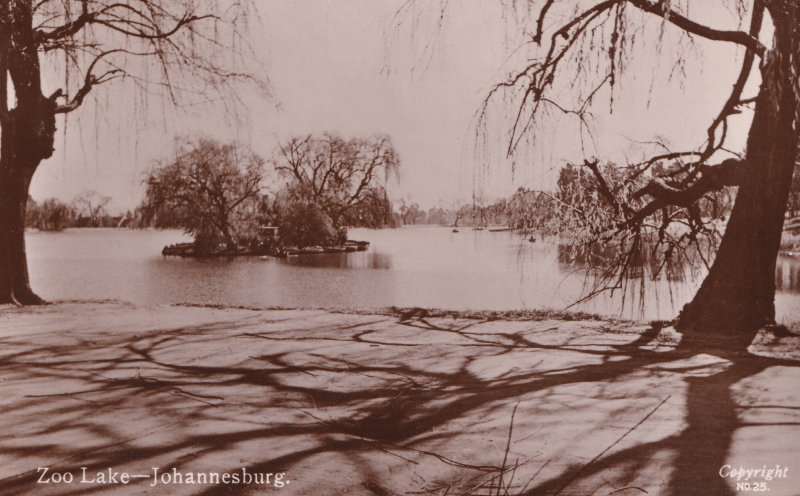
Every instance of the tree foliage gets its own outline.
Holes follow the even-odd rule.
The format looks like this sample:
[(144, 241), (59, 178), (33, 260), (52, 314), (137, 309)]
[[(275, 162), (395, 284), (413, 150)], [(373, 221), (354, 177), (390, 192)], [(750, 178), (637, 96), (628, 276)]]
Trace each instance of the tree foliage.
[(100, 221), (102, 217), (107, 216), (106, 208), (111, 201), (111, 196), (102, 195), (95, 191), (88, 190), (77, 195), (73, 201), (73, 208), (78, 216), (88, 219), (90, 225), (95, 227), (100, 225)]
[(72, 226), (77, 216), (75, 209), (60, 200), (53, 198), (49, 198), (43, 201), (41, 205), (30, 199), (26, 211), (26, 227), (32, 227), (44, 231), (60, 231), (68, 227)]
[(295, 201), (289, 205), (288, 209), (282, 214), (279, 229), (281, 241), (285, 246), (291, 246), (300, 247), (341, 245), (346, 239), (346, 230), (338, 229), (330, 217), (322, 209), (318, 204), (302, 201)]
[(292, 138), (280, 147), (280, 155), (275, 164), (275, 168), (288, 181), (287, 185), (293, 200), (315, 204), (332, 219), (335, 225), (353, 224), (375, 227), (385, 224), (392, 214), (386, 191), (386, 184), (391, 175), (398, 173), (400, 161), (389, 137), (384, 135), (367, 138), (353, 138), (349, 140), (330, 134), (318, 137), (311, 135)]
[(146, 218), (151, 219), (158, 227), (179, 227), (194, 235), (201, 245), (211, 248), (222, 242), (230, 250), (253, 241), (259, 226), (262, 197), (261, 191), (264, 172), (264, 160), (244, 145), (230, 143), (226, 144), (207, 138), (200, 138), (195, 140), (185, 140), (178, 144), (174, 158), (149, 174), (146, 180), (147, 188), (143, 205)]
[(409, 200), (401, 199), (399, 203), (398, 208), (400, 219), (403, 225), (413, 225), (421, 222), (424, 216), (418, 203), (412, 202)]

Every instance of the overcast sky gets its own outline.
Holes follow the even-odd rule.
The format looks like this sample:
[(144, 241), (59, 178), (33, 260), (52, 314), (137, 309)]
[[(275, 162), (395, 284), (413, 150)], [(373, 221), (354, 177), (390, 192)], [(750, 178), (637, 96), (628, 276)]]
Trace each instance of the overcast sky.
[[(402, 159), (400, 181), (390, 187), (392, 198), (409, 198), (426, 206), (470, 199), (476, 191), (491, 199), (508, 194), (519, 186), (550, 188), (557, 167), (588, 155), (616, 160), (635, 159), (645, 151), (636, 142), (663, 139), (676, 148), (701, 146), (705, 129), (731, 88), (742, 53), (737, 48), (700, 41), (675, 45), (677, 30), (664, 26), (661, 46), (656, 39), (663, 32), (660, 20), (649, 16), (631, 54), (633, 61), (615, 91), (614, 114), (609, 114), (608, 94), (593, 107), (596, 143), (581, 136), (576, 121), (554, 114), (535, 129), (535, 141), (524, 144), (514, 162), (503, 159), (512, 104), (495, 106), (487, 136), (492, 153), (476, 155), (474, 117), (489, 89), (536, 54), (532, 47), (518, 48), (534, 22), (520, 13), (521, 24), (510, 19), (497, 0), (463, 0), (452, 2), (439, 32), (434, 0), (419, 0), (417, 8), (401, 17), (399, 29), (393, 16), (406, 0), (258, 0), (259, 18), (250, 21), (250, 36), (259, 63), (251, 65), (258, 76), (269, 79), (271, 98), (243, 89), (245, 104), (236, 120), (215, 107), (176, 110), (161, 98), (134, 98), (126, 84), (97, 89), (88, 103), (69, 117), (65, 135), (58, 136), (55, 156), (42, 164), (32, 184), (32, 196), (39, 201), (52, 196), (68, 201), (85, 189), (112, 196), (115, 209), (133, 208), (142, 198), (144, 173), (171, 153), (174, 135), (199, 133), (248, 142), (266, 158), (272, 155), (279, 141), (296, 134), (330, 131), (345, 136), (389, 133)], [(728, 6), (732, 0), (692, 2), (692, 17), (718, 27), (737, 28), (739, 19)], [(742, 116), (740, 126), (734, 126), (734, 142), (742, 143), (748, 115)], [(686, 78), (674, 70), (678, 52), (684, 53)], [(568, 102), (571, 81), (562, 81), (560, 95)]]

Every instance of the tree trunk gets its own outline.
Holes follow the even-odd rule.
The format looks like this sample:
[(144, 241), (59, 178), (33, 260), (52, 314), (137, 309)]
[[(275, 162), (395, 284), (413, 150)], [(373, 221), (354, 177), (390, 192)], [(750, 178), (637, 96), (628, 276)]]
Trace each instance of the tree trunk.
[(13, 296), (13, 265), (11, 246), (11, 218), (13, 210), (10, 195), (6, 194), (10, 189), (10, 179), (7, 173), (0, 164), (0, 304), (17, 303)]
[(16, 201), (15, 210), (12, 214), (11, 245), (12, 259), (14, 264), (12, 286), (14, 297), (18, 303), (25, 305), (36, 305), (45, 303), (42, 299), (32, 291), (30, 286), (25, 241), (25, 225), (27, 202), (30, 185), (35, 168), (26, 168), (21, 171), (14, 183)]
[(773, 2), (769, 8), (776, 27), (774, 46), (762, 63), (762, 83), (747, 143), (747, 171), (740, 186), (728, 225), (710, 271), (691, 303), (685, 306), (678, 320), (677, 329), (707, 333), (746, 333), (775, 322), (775, 269), (798, 146), (797, 120), (800, 103), (798, 96), (798, 76), (800, 70), (800, 8), (789, 0), (782, 2)]
[(46, 113), (47, 105), (40, 105), (38, 111), (26, 112), (16, 109), (11, 114), (9, 120), (5, 124), (0, 142), (0, 256), (2, 263), (0, 270), (0, 303), (31, 304), (40, 304), (44, 301), (34, 293), (30, 287), (24, 236), (27, 201), (32, 177), (41, 160), (52, 153), (52, 144), (43, 143), (38, 139), (54, 130), (54, 117)]
[[(29, 283), (24, 238), (25, 213), (30, 182), (39, 163), (52, 155), (54, 140), (56, 99), (61, 93), (56, 93), (50, 98), (45, 98), (41, 91), (41, 77), (33, 24), (33, 7), (31, 1), (2, 2), (0, 10), (4, 20), (14, 20), (4, 25), (0, 32), (0, 123), (2, 131), (0, 138), (0, 303), (37, 304), (43, 301), (31, 291)], [(7, 109), (9, 74), (14, 86), (14, 95), (18, 105), (12, 111)]]
[(0, 225), (0, 253), (3, 261), (3, 266), (0, 270), (0, 303), (11, 303), (27, 305), (34, 304), (42, 304), (43, 300), (31, 290), (28, 273), (24, 234), (25, 228), (25, 215), (29, 185), (32, 174), (22, 173), (13, 173), (2, 187), (4, 198), (0, 207), (2, 211)]

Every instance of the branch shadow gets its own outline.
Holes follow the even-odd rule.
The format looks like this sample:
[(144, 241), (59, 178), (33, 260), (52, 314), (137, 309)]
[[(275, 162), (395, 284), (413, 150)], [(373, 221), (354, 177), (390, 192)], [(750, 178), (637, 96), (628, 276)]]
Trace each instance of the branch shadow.
[[(79, 330), (33, 341), (14, 335), (0, 339), (0, 385), (8, 394), (0, 425), (7, 434), (0, 441), (0, 494), (94, 494), (120, 489), (101, 485), (40, 486), (36, 469), (42, 462), (63, 472), (97, 471), (112, 467), (236, 470), (307, 475), (306, 487), (315, 487), (309, 470), (346, 470), (352, 475), (347, 494), (445, 494), (526, 494), (530, 495), (655, 493), (641, 484), (656, 464), (669, 474), (657, 489), (661, 495), (709, 494), (734, 495), (729, 482), (716, 475), (728, 460), (736, 434), (744, 425), (737, 386), (773, 367), (798, 367), (795, 359), (770, 356), (702, 339), (671, 341), (660, 326), (637, 328), (593, 322), (516, 322), (438, 318), (412, 313), (395, 318), (312, 313), (286, 318), (286, 312), (240, 311), (236, 318), (207, 323), (103, 333), (103, 329)], [(573, 418), (577, 434), (581, 418), (609, 428), (583, 460), (557, 459), (535, 440)], [(253, 486), (221, 484), (180, 488), (185, 494), (243, 494), (255, 491)], [(668, 408), (680, 426), (667, 433), (647, 432), (651, 416), (659, 417)], [(506, 451), (491, 452), (481, 443), (492, 433), (509, 431)], [(387, 464), (392, 473), (406, 471), (402, 484), (387, 479)], [(508, 415), (520, 407), (513, 441)], [(144, 491), (152, 481), (140, 479), (132, 487)], [(485, 482), (506, 479), (502, 490)], [(658, 390), (659, 381), (669, 382), (669, 390)], [(759, 405), (785, 411), (786, 405)]]

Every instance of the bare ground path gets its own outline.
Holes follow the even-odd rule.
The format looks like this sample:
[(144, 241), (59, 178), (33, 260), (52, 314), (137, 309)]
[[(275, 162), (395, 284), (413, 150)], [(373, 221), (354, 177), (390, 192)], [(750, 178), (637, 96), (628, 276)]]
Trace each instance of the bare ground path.
[[(749, 352), (728, 351), (711, 346), (679, 344), (680, 335), (657, 327), (590, 320), (569, 321), (550, 319), (519, 321), (434, 317), (419, 312), (402, 315), (356, 315), (314, 310), (243, 310), (175, 306), (137, 307), (119, 303), (66, 303), (33, 309), (0, 308), (0, 495), (35, 494), (356, 494), (701, 495), (753, 494), (718, 474), (722, 467), (764, 468), (787, 467), (786, 477), (750, 477), (750, 488), (765, 482), (771, 496), (800, 494), (800, 339), (796, 334), (761, 332)], [(80, 484), (82, 466), (90, 479), (98, 472), (117, 471), (151, 476), (153, 471), (190, 473), (285, 473), (278, 488), (273, 477), (269, 484), (153, 484), (153, 476), (113, 485)], [(38, 467), (75, 475), (72, 484), (38, 484)]]

